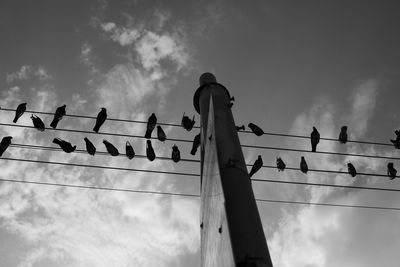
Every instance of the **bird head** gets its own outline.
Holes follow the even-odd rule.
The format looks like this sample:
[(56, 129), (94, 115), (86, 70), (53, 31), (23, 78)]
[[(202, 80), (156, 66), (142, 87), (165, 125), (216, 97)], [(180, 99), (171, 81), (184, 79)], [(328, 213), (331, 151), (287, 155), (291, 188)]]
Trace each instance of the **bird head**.
[(252, 127), (253, 123), (249, 123), (248, 126), (249, 128)]
[(26, 106), (27, 104), (28, 103), (23, 103), (20, 105)]
[(106, 144), (108, 143), (108, 141), (104, 139), (103, 138), (103, 143)]
[(101, 108), (102, 111), (106, 111), (106, 108), (102, 107)]
[(347, 126), (343, 126), (341, 127), (342, 131), (346, 131), (347, 130)]
[(304, 160), (305, 159), (304, 156), (301, 156), (301, 159)]
[(389, 163), (388, 163), (387, 167), (389, 168), (393, 168), (393, 163), (391, 162)]
[(175, 143), (172, 148), (174, 150), (178, 149), (177, 148), (177, 145)]
[(313, 131), (317, 131), (317, 130), (313, 125)]
[(10, 136), (7, 136), (2, 139), (8, 142), (11, 142), (11, 139), (14, 137)]
[(63, 104), (62, 107), (63, 108), (65, 109), (66, 108), (66, 104)]

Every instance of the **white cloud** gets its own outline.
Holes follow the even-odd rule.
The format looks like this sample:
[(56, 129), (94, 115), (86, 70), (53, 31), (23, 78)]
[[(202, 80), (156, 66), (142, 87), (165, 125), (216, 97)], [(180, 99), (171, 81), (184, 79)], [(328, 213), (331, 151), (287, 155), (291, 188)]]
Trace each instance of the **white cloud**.
[(11, 73), (7, 74), (6, 77), (6, 82), (9, 84), (18, 81), (27, 80), (33, 77), (39, 78), (37, 79), (42, 82), (46, 82), (52, 79), (52, 77), (44, 68), (40, 66), (38, 67), (34, 67), (27, 65), (23, 65), (18, 71)]

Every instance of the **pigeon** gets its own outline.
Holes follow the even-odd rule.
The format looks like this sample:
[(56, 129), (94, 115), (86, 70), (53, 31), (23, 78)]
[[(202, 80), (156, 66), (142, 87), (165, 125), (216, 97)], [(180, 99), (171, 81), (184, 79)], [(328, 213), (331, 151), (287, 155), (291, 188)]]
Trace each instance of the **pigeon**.
[(304, 156), (301, 157), (300, 168), (301, 172), (305, 173), (305, 175), (308, 171), (308, 166), (304, 157)]
[(277, 167), (279, 172), (280, 171), (284, 171), (284, 170), (286, 167), (286, 165), (280, 157), (278, 157), (276, 161)]
[(7, 136), (3, 137), (0, 143), (0, 158), (9, 146), (11, 143), (11, 139), (14, 138), (10, 136)]
[(191, 131), (195, 123), (195, 119), (194, 121), (195, 116), (193, 116), (193, 119), (190, 119), (187, 115), (186, 117), (184, 112), (181, 123), (182, 127), (188, 131)]
[(107, 115), (106, 108), (104, 108), (102, 107), (100, 112), (99, 112), (97, 116), (95, 125), (93, 129), (94, 132), (98, 133), (98, 132), (100, 128), (107, 118)]
[(390, 180), (393, 180), (395, 177), (396, 179), (397, 171), (394, 167), (392, 162), (390, 162), (389, 164), (388, 162), (387, 169), (387, 174), (390, 178)]
[(400, 132), (399, 130), (395, 130), (396, 138), (397, 139), (393, 140), (391, 139), (390, 141), (392, 142), (396, 149), (400, 149)]
[(45, 126), (42, 120), (37, 116), (32, 114), (31, 117), (34, 127), (35, 128), (39, 130), (40, 131), (45, 131)]
[(18, 120), (23, 114), (26, 110), (26, 107), (27, 103), (23, 103), (19, 104), (16, 110), (15, 117), (13, 121), (15, 124)]
[(133, 148), (129, 142), (130, 141), (126, 141), (126, 156), (130, 159), (134, 158), (135, 154), (135, 153)]
[(357, 174), (356, 170), (353, 164), (349, 162), (348, 164), (347, 162), (348, 169), (348, 173), (351, 175), (349, 176), (355, 177)]
[(172, 160), (176, 163), (180, 161), (180, 152), (177, 146), (176, 145), (175, 143), (174, 146), (172, 148), (172, 152), (171, 156)]
[(54, 130), (56, 128), (58, 123), (66, 114), (66, 109), (65, 111), (66, 105), (64, 104), (56, 109), (53, 120), (50, 125)]
[(344, 144), (346, 143), (348, 139), (347, 130), (347, 126), (342, 126), (341, 129), (338, 140), (339, 140), (340, 143)]
[(319, 143), (320, 139), (320, 135), (316, 128), (314, 127), (313, 126), (313, 131), (311, 133), (311, 140), (312, 152), (316, 152), (316, 148), (318, 143)]
[(72, 144), (62, 139), (58, 138), (54, 138), (53, 141), (53, 143), (58, 144), (64, 152), (69, 153), (74, 152), (76, 148), (76, 144), (75, 146), (72, 146)]
[(161, 127), (161, 126), (158, 125), (157, 128), (157, 137), (159, 141), (164, 142), (167, 138), (166, 139), (166, 135), (165, 133)]
[(199, 146), (200, 146), (200, 141), (201, 143), (200, 137), (200, 133), (196, 135), (193, 141), (192, 148), (190, 153), (191, 155), (195, 155)]
[(147, 140), (146, 153), (147, 158), (151, 161), (153, 161), (154, 160), (156, 156), (153, 148), (151, 142), (151, 140)]
[(107, 150), (110, 155), (114, 156), (118, 156), (119, 154), (119, 152), (117, 148), (109, 142), (108, 141), (104, 139), (103, 142), (106, 147)]
[(148, 120), (147, 125), (146, 134), (145, 132), (145, 137), (146, 139), (150, 139), (151, 137), (152, 131), (153, 131), (155, 127), (157, 122), (157, 118), (155, 114), (153, 113), (152, 113)]
[(258, 136), (260, 136), (264, 134), (264, 132), (261, 128), (256, 125), (252, 123), (249, 123), (248, 126), (250, 128), (252, 132)]
[(237, 131), (243, 130), (244, 131), (245, 130), (245, 126), (243, 125), (241, 126), (235, 126)]
[(263, 165), (263, 161), (260, 154), (259, 156), (258, 154), (258, 157), (256, 161), (254, 163), (249, 174), (250, 179)]
[(85, 136), (84, 140), (86, 144), (86, 149), (88, 153), (88, 154), (93, 155), (95, 155), (96, 151), (96, 148), (90, 140), (86, 137)]

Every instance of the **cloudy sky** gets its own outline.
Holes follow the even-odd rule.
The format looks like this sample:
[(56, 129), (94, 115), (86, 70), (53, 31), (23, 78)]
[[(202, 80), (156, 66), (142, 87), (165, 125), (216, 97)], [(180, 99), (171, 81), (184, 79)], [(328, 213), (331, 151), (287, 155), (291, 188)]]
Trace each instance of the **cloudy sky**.
[[(236, 100), (232, 110), (238, 126), (253, 121), (266, 131), (308, 135), (315, 125), (323, 137), (337, 138), (341, 125), (348, 125), (351, 139), (389, 142), (394, 130), (400, 128), (399, 97), (400, 75), (400, 5), (395, 1), (253, 1), (249, 4), (241, 1), (159, 1), (125, 0), (117, 1), (5, 0), (0, 2), (0, 107), (15, 108), (19, 103), (27, 102), (29, 110), (53, 112), (60, 105), (67, 104), (67, 113), (96, 116), (101, 107), (106, 107), (110, 118), (145, 120), (154, 111), (161, 122), (180, 122), (183, 112), (193, 116), (192, 96), (198, 87), (198, 77), (205, 71), (213, 72), (219, 82), (225, 85)], [(200, 266), (199, 200), (195, 198), (130, 193), (0, 182), (0, 247), (1, 267), (127, 266)], [(274, 266), (283, 267), (397, 267), (400, 248), (400, 212), (390, 211), (259, 203), (259, 209)], [(195, 194), (199, 194), (199, 179), (191, 177), (49, 165), (0, 160), (0, 179), (23, 180)], [(399, 193), (322, 187), (310, 187), (254, 182), (257, 198), (394, 207), (400, 207)], [(200, 172), (198, 163), (179, 163), (157, 160), (150, 162), (145, 159), (107, 156), (32, 150), (10, 147), (4, 157), (195, 173)], [(300, 156), (306, 156), (310, 168), (346, 171), (346, 163), (351, 161), (360, 172), (385, 174), (388, 160), (248, 149), (243, 150), (246, 160), (250, 164), (261, 154), (266, 165), (273, 165), (277, 156), (282, 157), (288, 166), (298, 167)], [(85, 150), (83, 138), (87, 136), (102, 151), (106, 151), (101, 142), (105, 138), (124, 151), (125, 141), (130, 140), (137, 154), (145, 154), (145, 140), (59, 131), (40, 132), (33, 129), (1, 126), (0, 137), (12, 134), (14, 143), (50, 146), (54, 137), (64, 138)], [(393, 188), (400, 189), (399, 178), (390, 182), (388, 178), (312, 173), (305, 175), (297, 171), (278, 172), (269, 168), (256, 173), (255, 178)], [(399, 152), (392, 147), (321, 142), (319, 150), (399, 157)], [(309, 140), (240, 134), (242, 144), (274, 146), (310, 149)], [(101, 129), (106, 132), (144, 135), (144, 125), (107, 121)], [(58, 127), (91, 131), (94, 120), (65, 117)], [(192, 139), (199, 129), (190, 132), (168, 126), (165, 130), (170, 138)], [(169, 156), (173, 142), (158, 142), (153, 142), (157, 155)], [(192, 159), (189, 144), (178, 143), (183, 157)], [(11, 123), (13, 112), (0, 111), (0, 123)], [(25, 114), (17, 124), (31, 125), (30, 114)], [(48, 126), (53, 116), (40, 115)], [(395, 167), (400, 168), (398, 161), (394, 161)]]

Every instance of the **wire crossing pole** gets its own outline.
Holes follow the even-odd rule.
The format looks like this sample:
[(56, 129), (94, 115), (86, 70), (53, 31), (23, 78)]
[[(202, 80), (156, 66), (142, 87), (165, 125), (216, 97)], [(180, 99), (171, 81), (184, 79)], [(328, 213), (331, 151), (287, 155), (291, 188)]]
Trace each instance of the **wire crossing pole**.
[(272, 267), (272, 264), (256, 203), (244, 159), (230, 106), (230, 94), (224, 86), (216, 82), (215, 75), (205, 72), (200, 78), (200, 87), (195, 93), (193, 102), (196, 110), (201, 116), (201, 229), (201, 267)]

